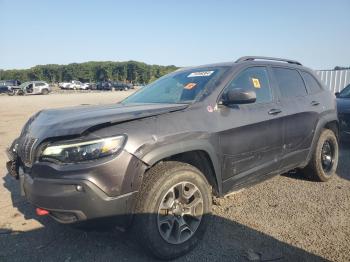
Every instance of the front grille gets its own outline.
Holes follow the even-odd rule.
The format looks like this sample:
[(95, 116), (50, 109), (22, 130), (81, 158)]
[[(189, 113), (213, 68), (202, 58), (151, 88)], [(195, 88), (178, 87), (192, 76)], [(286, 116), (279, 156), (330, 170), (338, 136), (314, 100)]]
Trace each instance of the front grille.
[(18, 153), (23, 163), (27, 165), (31, 166), (31, 165), (33, 161), (33, 148), (35, 143), (37, 139), (27, 136), (25, 136), (23, 140), (21, 142), (19, 146)]

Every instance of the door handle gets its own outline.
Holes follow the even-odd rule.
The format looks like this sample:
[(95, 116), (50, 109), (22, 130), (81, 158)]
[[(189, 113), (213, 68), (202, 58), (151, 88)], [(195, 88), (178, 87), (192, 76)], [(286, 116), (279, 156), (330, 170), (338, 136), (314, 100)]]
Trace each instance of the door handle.
[(270, 115), (276, 115), (282, 112), (282, 110), (278, 109), (272, 109), (267, 113)]
[(313, 106), (318, 106), (320, 103), (317, 101), (312, 101), (311, 104)]

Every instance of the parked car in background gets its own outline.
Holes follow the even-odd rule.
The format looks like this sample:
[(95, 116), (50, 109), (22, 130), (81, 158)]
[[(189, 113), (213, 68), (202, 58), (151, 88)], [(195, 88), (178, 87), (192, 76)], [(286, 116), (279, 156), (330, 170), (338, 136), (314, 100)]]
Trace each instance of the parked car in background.
[(87, 83), (87, 89), (90, 90), (96, 90), (97, 88), (96, 84), (94, 83)]
[(0, 80), (0, 93), (6, 93), (11, 92), (12, 87), (15, 87), (20, 85), (22, 83), (18, 80)]
[(9, 90), (8, 86), (4, 86), (0, 85), (0, 93), (8, 93)]
[(112, 84), (112, 88), (114, 88), (114, 90), (122, 90), (126, 91), (130, 89), (133, 89), (134, 87), (133, 85), (129, 83), (117, 82), (113, 82)]
[(338, 114), (340, 125), (340, 129), (342, 137), (343, 138), (349, 139), (350, 137), (350, 84), (349, 83), (340, 93), (336, 93)]
[(62, 89), (67, 89), (67, 87), (72, 83), (70, 82), (61, 82), (60, 84), (59, 82), (59, 87)]
[(82, 85), (80, 87), (81, 90), (88, 90), (90, 85), (89, 83), (82, 83)]
[(70, 82), (65, 82), (59, 83), (59, 87), (62, 89), (69, 89), (80, 90), (84, 90), (88, 89), (88, 84), (84, 83), (80, 82), (82, 81), (73, 80)]
[(51, 93), (51, 88), (48, 83), (47, 83), (43, 81), (27, 81), (29, 82), (25, 82), (18, 86), (13, 86), (9, 91), (9, 95), (20, 95), (37, 94), (41, 94), (45, 95), (49, 94), (50, 91)]
[(77, 90), (81, 89), (85, 89), (85, 87), (82, 82), (75, 80), (71, 81), (71, 83), (69, 85), (68, 84), (66, 88), (69, 89)]
[(97, 90), (112, 90), (112, 86), (111, 82), (105, 81), (101, 82), (98, 82), (97, 85)]
[(142, 83), (133, 83), (133, 88), (135, 88), (135, 87), (140, 89), (144, 87), (146, 85)]

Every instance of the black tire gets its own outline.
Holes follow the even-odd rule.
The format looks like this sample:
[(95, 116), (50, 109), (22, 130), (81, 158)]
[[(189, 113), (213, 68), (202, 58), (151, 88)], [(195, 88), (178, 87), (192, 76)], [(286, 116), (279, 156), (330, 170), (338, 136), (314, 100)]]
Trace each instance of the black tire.
[[(132, 230), (140, 243), (146, 250), (156, 257), (162, 259), (173, 259), (185, 254), (193, 249), (203, 237), (207, 227), (210, 222), (211, 204), (212, 200), (211, 195), (211, 190), (205, 177), (198, 169), (188, 164), (172, 161), (159, 163), (148, 171), (145, 176), (139, 195), (135, 211), (135, 218)], [(200, 207), (201, 213), (200, 219), (193, 233), (186, 233), (184, 238), (180, 239), (185, 230), (190, 228), (191, 221), (196, 221), (193, 216), (179, 215), (168, 213), (165, 215), (159, 213), (160, 206), (164, 204), (164, 200), (171, 191), (171, 189), (177, 187), (181, 183), (182, 192), (190, 192), (190, 188), (185, 187), (189, 184), (194, 185), (193, 189), (198, 193), (203, 200)], [(169, 243), (161, 234), (161, 229), (159, 217), (173, 217), (173, 222), (170, 232), (181, 232), (178, 240), (181, 239), (178, 243)], [(176, 219), (185, 219), (184, 222), (191, 218), (185, 227), (180, 227)], [(192, 210), (197, 210), (197, 206)], [(180, 206), (180, 210), (185, 211)]]
[(14, 93), (19, 96), (24, 96), (25, 94), (25, 92), (21, 90), (18, 90)]
[(47, 95), (49, 93), (48, 89), (44, 89), (41, 91), (42, 95)]
[[(324, 129), (321, 133), (316, 146), (309, 163), (304, 169), (303, 171), (306, 176), (311, 179), (317, 181), (325, 182), (329, 180), (334, 177), (337, 169), (339, 152), (338, 141), (336, 136), (333, 131), (328, 129)], [(327, 159), (324, 153), (324, 147), (329, 144), (331, 151), (331, 160), (326, 161)], [(330, 165), (325, 165), (330, 161)]]

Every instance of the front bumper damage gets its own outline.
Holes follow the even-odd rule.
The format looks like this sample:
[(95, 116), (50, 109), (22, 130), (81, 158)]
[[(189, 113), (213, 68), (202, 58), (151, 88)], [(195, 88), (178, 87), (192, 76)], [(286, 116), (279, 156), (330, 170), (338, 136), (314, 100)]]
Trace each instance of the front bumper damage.
[[(7, 152), (10, 161), (7, 162), (7, 168), (10, 175), (19, 180), (19, 184), (21, 193), (31, 204), (38, 208), (44, 209), (49, 211), (49, 215), (61, 223), (72, 223), (101, 218), (115, 217), (116, 224), (120, 227), (126, 227), (131, 220), (138, 190), (141, 183), (142, 175), (146, 167), (142, 162), (132, 155), (124, 151), (112, 159), (108, 159), (103, 162), (89, 164), (82, 169), (77, 168), (75, 165), (62, 167), (51, 163), (36, 163), (30, 168), (26, 167), (11, 148)], [(106, 180), (108, 173), (114, 170), (114, 173), (109, 173), (110, 180)]]

